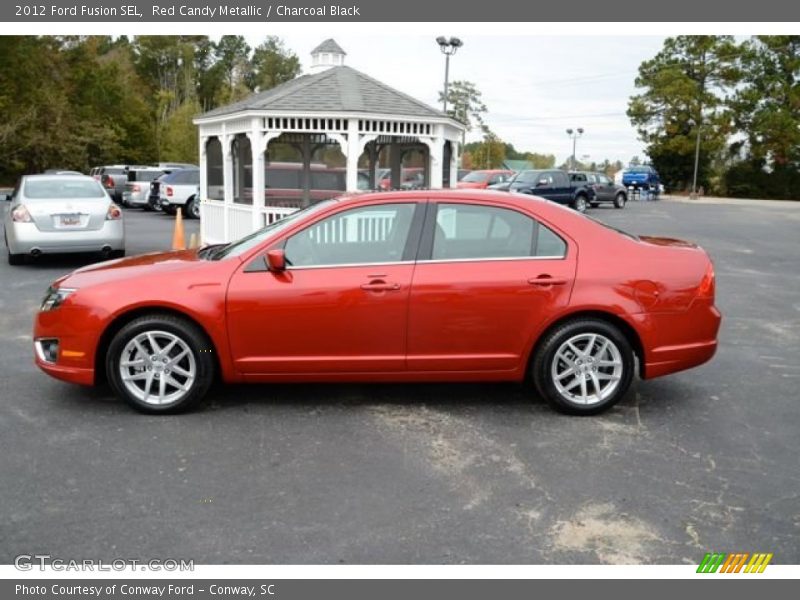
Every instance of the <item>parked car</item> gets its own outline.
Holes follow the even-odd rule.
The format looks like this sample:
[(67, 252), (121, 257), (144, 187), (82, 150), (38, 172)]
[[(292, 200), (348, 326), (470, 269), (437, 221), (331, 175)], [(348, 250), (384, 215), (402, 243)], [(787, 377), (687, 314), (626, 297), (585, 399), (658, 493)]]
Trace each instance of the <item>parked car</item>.
[(200, 197), (197, 191), (200, 183), (200, 170), (188, 168), (174, 171), (159, 181), (159, 189), (160, 203), (162, 211), (173, 216), (179, 208), (187, 218), (200, 218)]
[(502, 184), (511, 179), (514, 175), (514, 171), (506, 170), (476, 170), (470, 172), (464, 177), (458, 181), (457, 187), (460, 189), (485, 189), (491, 185)]
[(660, 184), (660, 178), (658, 172), (651, 166), (646, 165), (642, 166), (633, 166), (623, 171), (622, 178), (622, 185), (628, 188), (633, 188), (639, 190), (651, 191), (658, 192)]
[(80, 269), (53, 282), (36, 317), (33, 335), (36, 365), (55, 378), (88, 385), (107, 379), (115, 392), (137, 410), (154, 414), (185, 410), (203, 398), (218, 375), (224, 382), (533, 381), (538, 394), (560, 411), (589, 415), (608, 409), (624, 396), (636, 372), (645, 380), (701, 365), (714, 356), (721, 317), (715, 306), (715, 276), (710, 258), (698, 245), (674, 239), (632, 236), (551, 202), (514, 194), (464, 190), (371, 193), (320, 202), (229, 244), (140, 256)]
[(114, 203), (100, 184), (91, 177), (80, 175), (43, 175), (23, 175), (12, 194), (5, 199), (11, 202), (4, 220), (4, 232), (9, 264), (14, 265), (22, 264), (27, 257), (37, 257), (42, 254), (85, 252), (100, 252), (109, 257), (124, 257), (125, 245), (124, 228), (121, 209)]
[(619, 209), (624, 208), (627, 201), (627, 189), (623, 186), (615, 184), (608, 176), (603, 173), (595, 172), (571, 172), (570, 177), (572, 181), (587, 185), (594, 191), (594, 200), (590, 201), (591, 207), (596, 207), (601, 203), (612, 203), (614, 207)]
[(90, 172), (90, 175), (99, 181), (107, 191), (112, 200), (116, 202), (121, 202), (125, 184), (127, 180), (126, 177), (127, 165), (112, 165), (110, 166), (102, 166), (93, 168), (94, 173)]
[(581, 213), (585, 211), (589, 203), (595, 200), (594, 190), (588, 186), (588, 182), (572, 182), (567, 171), (557, 170), (523, 170), (518, 173), (508, 182), (491, 186), (490, 189), (510, 191), (538, 196), (557, 203), (566, 205)]
[[(421, 167), (409, 167), (401, 169), (401, 181), (399, 190), (422, 189), (425, 185), (425, 170)], [(392, 189), (391, 174), (390, 168), (384, 178), (380, 180), (379, 189), (388, 191)]]
[(166, 174), (163, 169), (151, 167), (135, 167), (129, 169), (126, 174), (127, 180), (123, 191), (122, 200), (123, 207), (135, 207), (139, 208), (147, 206), (150, 189), (150, 185), (152, 181)]
[(194, 169), (199, 169), (199, 165), (189, 163), (169, 162), (160, 162), (153, 166), (166, 171), (172, 171), (178, 169), (183, 169), (187, 168)]
[(472, 172), (471, 170), (467, 169), (458, 169), (457, 174), (457, 181), (460, 181), (464, 179), (468, 174)]
[(72, 170), (54, 169), (48, 169), (43, 172), (43, 174), (64, 175), (84, 175), (81, 172)]

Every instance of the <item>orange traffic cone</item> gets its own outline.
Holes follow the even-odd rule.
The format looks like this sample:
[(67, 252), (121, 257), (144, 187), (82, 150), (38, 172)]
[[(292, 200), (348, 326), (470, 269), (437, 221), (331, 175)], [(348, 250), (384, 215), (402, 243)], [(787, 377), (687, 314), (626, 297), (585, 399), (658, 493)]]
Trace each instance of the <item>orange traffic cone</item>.
[(198, 237), (196, 233), (192, 233), (190, 236), (188, 247), (190, 249), (197, 249), (199, 246)]
[(185, 250), (186, 248), (184, 229), (182, 218), (182, 211), (179, 207), (176, 213), (176, 218), (172, 243), (172, 250)]

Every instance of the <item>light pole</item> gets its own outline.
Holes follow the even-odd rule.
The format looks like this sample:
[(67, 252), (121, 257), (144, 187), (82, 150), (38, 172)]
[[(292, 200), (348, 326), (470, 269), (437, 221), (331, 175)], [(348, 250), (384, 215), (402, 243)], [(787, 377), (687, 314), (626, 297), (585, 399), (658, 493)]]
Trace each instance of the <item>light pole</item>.
[(454, 55), (459, 48), (464, 45), (463, 43), (459, 38), (455, 37), (447, 38), (443, 36), (436, 37), (436, 39), (441, 51), (446, 57), (443, 104), (443, 112), (447, 112), (447, 104), (449, 81), (449, 64), (450, 56)]
[(575, 170), (576, 148), (576, 142), (578, 137), (582, 136), (584, 129), (579, 126), (575, 131), (571, 128), (566, 129), (567, 135), (571, 138), (573, 143), (572, 150), (571, 161), (570, 159), (571, 166), (571, 170)]
[(696, 127), (696, 141), (694, 165), (693, 175), (693, 179), (692, 192), (690, 197), (693, 199), (697, 199), (697, 181), (699, 165), (700, 142), (701, 128), (700, 123), (693, 120)]

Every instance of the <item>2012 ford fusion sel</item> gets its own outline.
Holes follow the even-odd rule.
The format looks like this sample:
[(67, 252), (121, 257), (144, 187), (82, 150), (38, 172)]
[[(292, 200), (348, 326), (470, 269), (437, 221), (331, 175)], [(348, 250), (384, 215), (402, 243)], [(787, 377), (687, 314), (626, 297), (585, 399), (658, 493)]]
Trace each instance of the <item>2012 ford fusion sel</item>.
[(620, 401), (636, 373), (646, 380), (700, 365), (714, 356), (721, 317), (715, 306), (715, 274), (706, 251), (683, 240), (628, 235), (556, 204), (527, 195), (467, 190), (445, 190), (368, 194), (320, 202), (233, 243), (120, 259), (82, 268), (52, 283), (36, 318), (34, 334), (36, 364), (48, 374), (70, 382), (93, 385), (106, 379), (117, 394), (138, 410), (150, 413), (176, 412), (199, 402), (217, 376), (226, 382), (429, 382), (533, 380), (536, 392), (558, 410), (573, 414), (595, 414)]

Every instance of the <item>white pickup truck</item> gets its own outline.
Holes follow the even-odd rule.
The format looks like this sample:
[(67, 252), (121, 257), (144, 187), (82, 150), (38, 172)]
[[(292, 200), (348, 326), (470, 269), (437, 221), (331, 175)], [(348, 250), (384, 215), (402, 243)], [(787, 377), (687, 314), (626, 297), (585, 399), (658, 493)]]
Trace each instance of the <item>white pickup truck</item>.
[(188, 168), (174, 171), (161, 180), (159, 192), (162, 210), (168, 214), (174, 215), (178, 209), (182, 209), (184, 215), (188, 218), (200, 218), (200, 196), (199, 192), (200, 178), (200, 170)]

